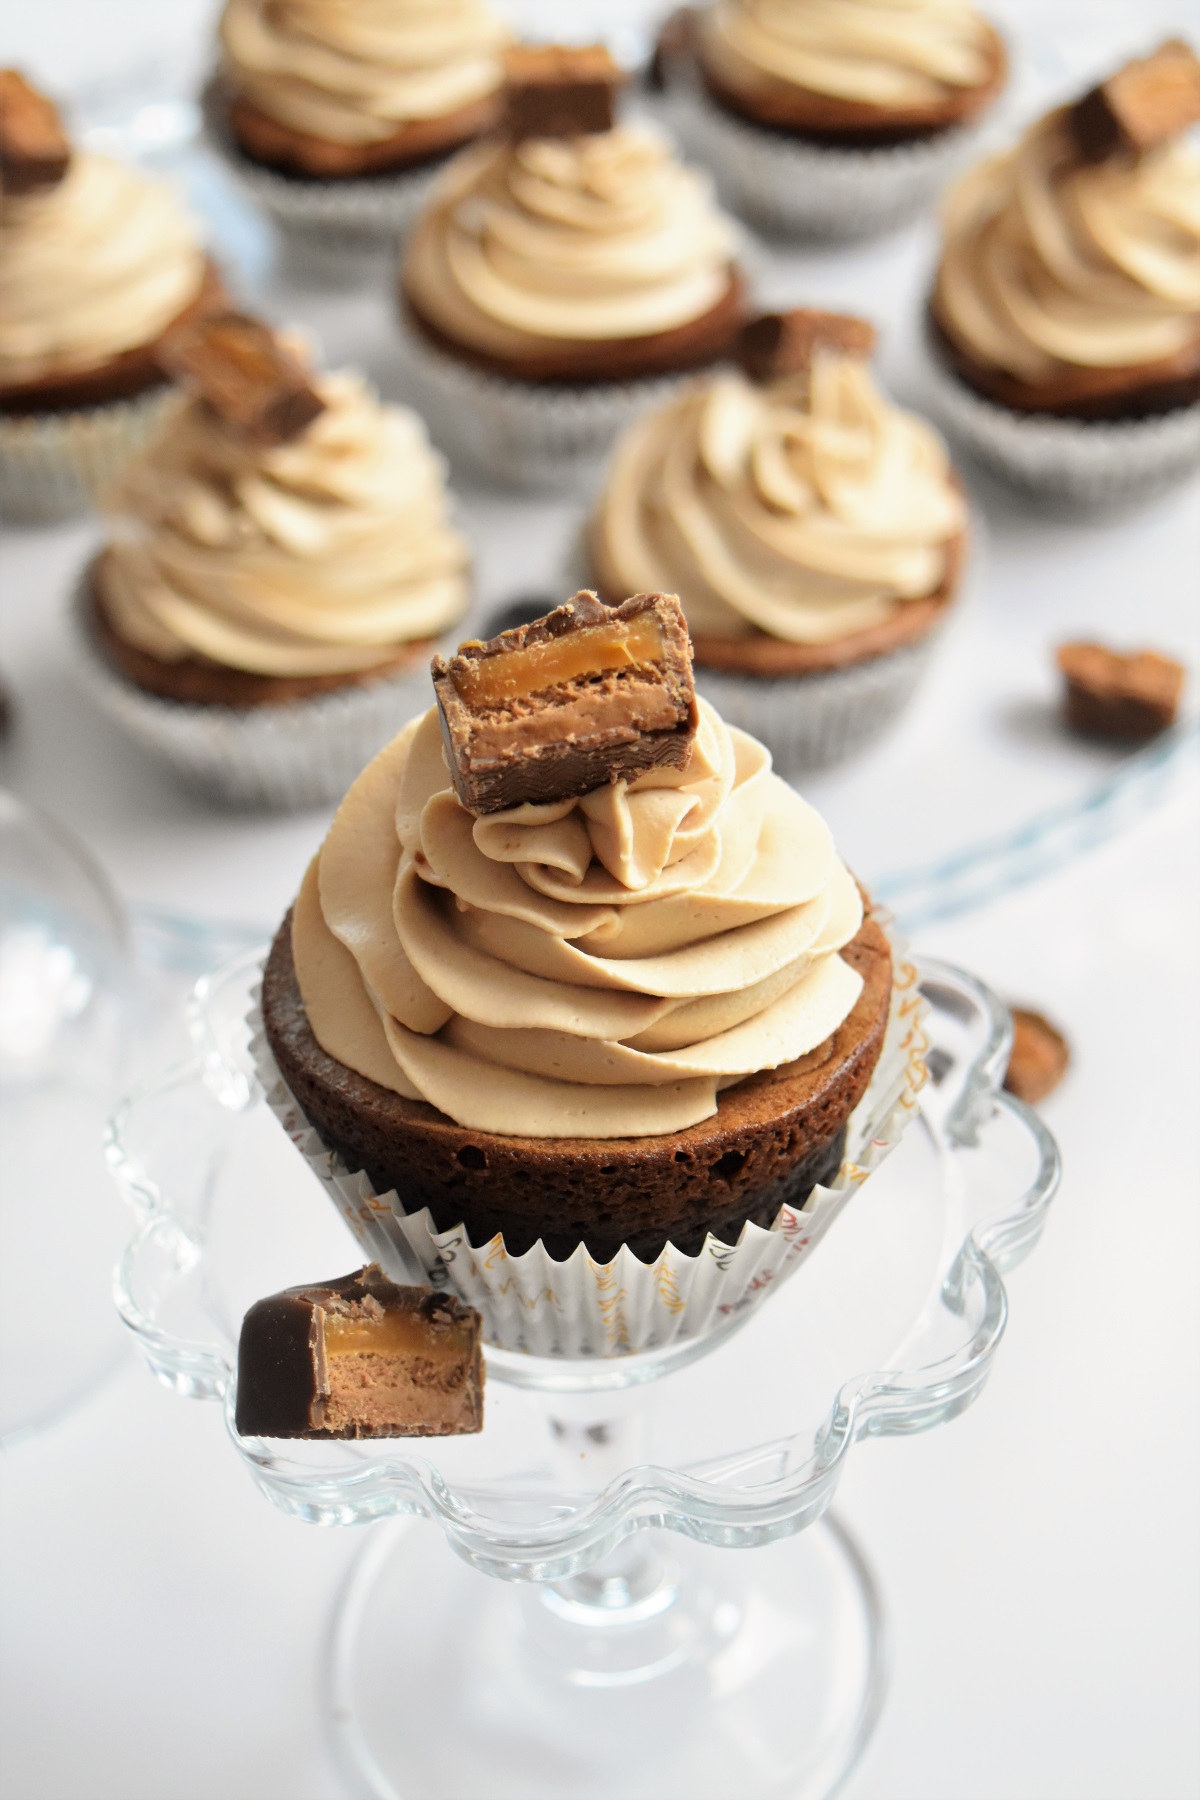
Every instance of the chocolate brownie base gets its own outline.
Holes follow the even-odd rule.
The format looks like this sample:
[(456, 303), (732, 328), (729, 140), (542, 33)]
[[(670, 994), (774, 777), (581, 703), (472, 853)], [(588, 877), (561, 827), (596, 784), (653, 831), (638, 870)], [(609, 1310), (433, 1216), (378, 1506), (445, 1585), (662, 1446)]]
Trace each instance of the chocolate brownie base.
[(105, 609), (102, 581), (104, 552), (89, 570), (85, 623), (96, 649), (114, 669), (144, 691), (182, 704), (222, 706), (241, 708), (281, 704), (367, 684), (428, 663), (436, 646), (435, 640), (420, 640), (399, 646), (387, 661), (368, 670), (323, 675), (276, 677), (228, 668), (200, 656), (189, 656), (173, 662), (164, 661), (126, 642), (115, 630)]
[(264, 971), (262, 1003), (266, 1036), (285, 1081), (312, 1125), (352, 1171), (365, 1170), (378, 1194), (395, 1189), (409, 1212), (427, 1206), (438, 1231), (462, 1225), (475, 1246), (501, 1233), (509, 1254), (522, 1254), (541, 1239), (552, 1258), (565, 1260), (582, 1242), (595, 1260), (609, 1262), (623, 1244), (651, 1263), (669, 1242), (688, 1255), (698, 1253), (708, 1232), (732, 1244), (747, 1221), (769, 1227), (782, 1205), (801, 1206), (815, 1184), (832, 1179), (841, 1164), (847, 1119), (863, 1095), (880, 1053), (889, 1010), (892, 973), (888, 941), (875, 921), (867, 920), (842, 955), (863, 976), (864, 988), (852, 1012), (828, 1041), (802, 1059), (747, 1079), (721, 1093), (717, 1115), (678, 1133), (649, 1138), (551, 1140), (501, 1136), (462, 1128), (425, 1102), (404, 1100), (327, 1056), (310, 1029), (294, 969), (290, 913), (278, 932)]
[(133, 348), (90, 368), (57, 375), (49, 372), (36, 380), (0, 388), (0, 415), (33, 415), (86, 408), (130, 397), (166, 383), (158, 358), (160, 346), (168, 333), (192, 318), (227, 307), (230, 303), (217, 267), (209, 261), (200, 288), (194, 300), (149, 344)]
[(536, 347), (526, 358), (502, 359), (463, 344), (446, 334), (414, 304), (401, 283), (401, 311), (411, 330), (439, 351), (486, 373), (504, 378), (544, 385), (582, 386), (665, 375), (709, 366), (729, 353), (745, 315), (745, 285), (741, 271), (732, 267), (727, 290), (713, 308), (699, 318), (668, 331), (633, 338), (598, 341), (567, 341), (549, 346), (544, 339), (536, 339)]

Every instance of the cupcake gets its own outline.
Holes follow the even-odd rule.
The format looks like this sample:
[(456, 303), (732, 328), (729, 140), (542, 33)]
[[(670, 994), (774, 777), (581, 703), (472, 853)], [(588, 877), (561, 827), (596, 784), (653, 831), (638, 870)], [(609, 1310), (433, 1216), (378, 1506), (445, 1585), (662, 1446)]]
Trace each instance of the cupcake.
[[(691, 12), (686, 23), (696, 137), (737, 207), (761, 225), (780, 233), (849, 236), (889, 228), (928, 203), (969, 150), (976, 125), (1003, 87), (1007, 71), (1004, 45), (992, 25), (963, 0), (720, 0)], [(680, 64), (678, 51), (665, 63), (668, 70)]]
[(765, 748), (691, 692), (686, 631), (674, 596), (638, 595), (613, 613), (585, 594), (552, 614), (433, 665), (438, 704), (412, 723), (353, 784), (273, 946), (264, 973), (259, 1067), (271, 1102), (377, 1260), (399, 1272), (418, 1270), (481, 1308), (493, 1343), (565, 1353), (626, 1348), (706, 1329), (781, 1273), (788, 1239), (816, 1237), (818, 1213), (852, 1178), (844, 1161), (869, 1153), (863, 1130), (888, 1142), (908, 1065), (891, 1042), (892, 952), (818, 814), (775, 775)]
[(87, 570), (79, 598), (86, 669), (96, 696), (117, 721), (193, 785), (227, 801), (283, 806), (330, 802), (423, 700), (428, 659), (437, 639), (466, 610), (470, 555), (449, 521), (443, 469), (416, 414), (383, 404), (357, 374), (315, 374), (296, 343), (241, 315), (224, 314), (170, 341), (172, 362), (191, 391), (124, 478), (111, 502), (112, 538)]
[(0, 514), (49, 519), (82, 510), (153, 427), (168, 394), (157, 353), (171, 327), (223, 301), (219, 280), (191, 221), (169, 187), (134, 168), (71, 146), (53, 104), (12, 70), (0, 70)]
[(598, 592), (609, 602), (646, 587), (679, 592), (693, 637), (698, 684), (729, 721), (762, 737), (786, 773), (835, 759), (867, 743), (891, 723), (913, 691), (957, 591), (964, 560), (967, 520), (965, 500), (940, 439), (926, 422), (897, 408), (878, 390), (868, 363), (875, 331), (863, 320), (801, 310), (762, 317), (747, 326), (738, 349), (742, 365), (698, 381), (631, 427), (618, 445), (587, 532), (587, 557)]
[(946, 203), (943, 250), (930, 304), (937, 398), (955, 432), (997, 472), (1040, 492), (1101, 501), (1156, 488), (1200, 463), (1200, 158), (1182, 134), (1200, 120), (1200, 62), (1185, 44), (1170, 42), (1149, 58), (1130, 64), (1072, 106), (1059, 107), (1033, 125), (1014, 149), (981, 165), (958, 184)]
[(524, 485), (561, 485), (602, 454), (618, 428), (655, 395), (664, 379), (714, 362), (725, 351), (741, 317), (742, 295), (733, 228), (714, 208), (706, 178), (678, 164), (669, 142), (652, 128), (614, 123), (617, 69), (604, 49), (565, 50), (550, 48), (509, 52), (505, 133), (461, 154), (447, 169), (408, 240), (402, 264), (401, 305), (412, 350), (412, 374), (437, 437), (493, 476)]
[(359, 0), (351, 7), (334, 0), (226, 0), (220, 24), (220, 66), (206, 97), (211, 132), (245, 187), (282, 225), (342, 256), (349, 244), (387, 249), (407, 226), (446, 157), (497, 124), (507, 28), (484, 0)]

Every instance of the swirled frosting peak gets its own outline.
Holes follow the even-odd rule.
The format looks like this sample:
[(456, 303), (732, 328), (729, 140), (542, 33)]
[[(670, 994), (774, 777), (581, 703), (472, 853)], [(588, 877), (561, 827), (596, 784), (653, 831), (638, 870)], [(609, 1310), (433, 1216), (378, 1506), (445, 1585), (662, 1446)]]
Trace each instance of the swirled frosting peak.
[(942, 326), (975, 358), (1024, 382), (1042, 382), (1070, 370), (1148, 366), (1185, 350), (1200, 337), (1200, 156), (1185, 142), (1170, 143), (1141, 157), (1114, 157), (1097, 163), (1081, 160), (1063, 107), (1035, 124), (1012, 151), (983, 163), (956, 184), (945, 207), (944, 246), (934, 300)]
[(714, 1114), (720, 1089), (808, 1053), (834, 1033), (859, 998), (861, 978), (838, 954), (862, 923), (862, 900), (819, 815), (771, 771), (769, 753), (703, 705), (691, 762), (682, 770), (658, 770), (563, 803), (529, 804), (478, 820), (461, 806), (446, 771), (436, 710), (413, 722), (354, 783), (306, 880), (292, 916), (293, 955), (311, 1029), (328, 1055), (404, 1097), (425, 1100), (466, 1128), (509, 1135), (566, 1138), (651, 1136), (684, 1128)]
[(164, 661), (198, 656), (232, 669), (285, 678), (366, 671), (390, 661), (404, 643), (436, 637), (456, 621), (467, 605), (469, 556), (465, 543), (449, 524), (443, 469), (416, 414), (383, 404), (356, 374), (339, 373), (312, 377), (326, 408), (294, 442), (264, 448), (234, 431), (198, 400), (183, 405), (127, 475), (113, 501), (115, 538), (102, 563), (105, 607), (112, 625), (128, 643)]
[(364, 145), (389, 139), (408, 123), (444, 117), (497, 92), (503, 81), (502, 53), (509, 31), (482, 0), (298, 0), (227, 0), (220, 28), (225, 70), (239, 93), (268, 116), (293, 129), (339, 143)]
[(206, 257), (195, 228), (170, 187), (140, 171), (106, 157), (76, 150), (63, 180), (53, 187), (22, 195), (0, 193), (0, 385), (12, 386), (95, 367), (125, 352), (151, 344), (196, 297), (204, 279)]
[(943, 586), (953, 547), (965, 528), (965, 506), (940, 438), (925, 422), (896, 408), (880, 393), (864, 360), (818, 353), (811, 370), (759, 387), (734, 371), (697, 383), (633, 425), (619, 444), (591, 528), (592, 557), (606, 592), (678, 591), (692, 632), (728, 638), (760, 632), (792, 643), (818, 645), (879, 625), (906, 601), (927, 598)]
[(642, 337), (684, 326), (711, 310), (728, 290), (734, 246), (733, 227), (715, 210), (707, 177), (678, 163), (667, 140), (649, 128), (619, 127), (610, 132), (573, 138), (491, 142), (461, 153), (447, 170), (407, 248), (404, 287), (419, 311), (457, 341), (492, 355), (520, 355), (538, 341), (597, 341)]

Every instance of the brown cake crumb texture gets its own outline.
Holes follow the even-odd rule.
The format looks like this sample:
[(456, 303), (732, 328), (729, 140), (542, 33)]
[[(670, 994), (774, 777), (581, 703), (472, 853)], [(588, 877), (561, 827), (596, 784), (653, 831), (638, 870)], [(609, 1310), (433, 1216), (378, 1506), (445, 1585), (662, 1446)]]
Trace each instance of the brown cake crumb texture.
[(1066, 1039), (1040, 1012), (1014, 1007), (1012, 1011), (1013, 1029), (1013, 1046), (1004, 1081), (1005, 1088), (1030, 1105), (1039, 1104), (1059, 1085), (1069, 1066), (1070, 1052)]
[(1147, 742), (1175, 723), (1187, 673), (1181, 664), (1150, 649), (1123, 654), (1094, 642), (1075, 641), (1058, 646), (1055, 662), (1064, 678), (1064, 718), (1069, 727), (1080, 734), (1127, 743)]

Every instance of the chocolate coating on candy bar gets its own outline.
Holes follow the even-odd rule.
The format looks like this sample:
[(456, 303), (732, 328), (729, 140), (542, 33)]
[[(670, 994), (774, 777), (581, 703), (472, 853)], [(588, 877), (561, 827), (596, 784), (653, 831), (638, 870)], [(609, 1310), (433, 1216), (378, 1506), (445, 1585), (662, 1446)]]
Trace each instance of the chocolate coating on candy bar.
[(505, 131), (513, 142), (532, 137), (566, 137), (607, 132), (614, 127), (616, 93), (624, 77), (607, 49), (599, 44), (579, 47), (518, 45), (506, 52)]
[(236, 1425), (240, 1435), (295, 1438), (340, 1438), (455, 1435), (478, 1432), (482, 1426), (483, 1372), (480, 1315), (453, 1296), (424, 1287), (399, 1287), (374, 1263), (347, 1277), (284, 1291), (257, 1302), (245, 1316), (239, 1341)]
[(434, 658), (432, 672), (449, 767), (459, 799), (468, 810), (481, 816), (523, 804), (572, 798), (619, 779), (632, 780), (652, 767), (684, 767), (690, 757), (697, 721), (689, 636), (677, 597), (640, 594), (611, 609), (584, 591), (547, 616), (483, 642), (465, 643), (453, 659)]
[(760, 385), (811, 369), (814, 357), (820, 351), (866, 359), (872, 355), (877, 338), (874, 326), (863, 318), (812, 309), (794, 309), (787, 312), (763, 314), (744, 325), (733, 350), (734, 358), (750, 378)]
[(57, 186), (70, 165), (72, 148), (55, 105), (15, 69), (1, 69), (0, 74), (0, 193), (22, 195)]
[(1140, 155), (1200, 124), (1200, 60), (1187, 42), (1175, 39), (1166, 41), (1147, 58), (1133, 60), (1083, 96), (1071, 110), (1071, 123), (1080, 152), (1089, 160), (1102, 160), (1118, 152)]
[(159, 356), (165, 372), (200, 396), (222, 419), (249, 438), (266, 445), (282, 444), (299, 436), (326, 406), (311, 384), (310, 371), (261, 321), (240, 312), (214, 313), (168, 334)]
[(1149, 649), (1124, 655), (1097, 643), (1073, 642), (1058, 646), (1056, 660), (1065, 682), (1064, 715), (1067, 726), (1081, 734), (1121, 742), (1146, 742), (1170, 727), (1175, 721), (1186, 677), (1184, 666)]
[(1012, 1014), (1014, 1032), (1012, 1049), (1004, 1081), (1005, 1088), (1030, 1105), (1039, 1104), (1059, 1085), (1069, 1066), (1071, 1050), (1062, 1034), (1042, 1013), (1014, 1006)]

